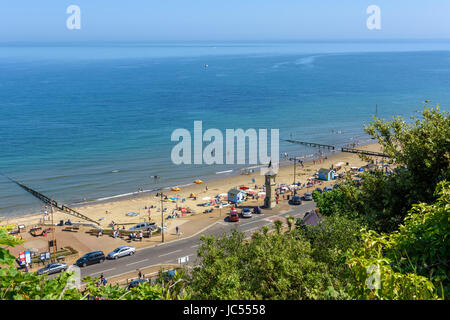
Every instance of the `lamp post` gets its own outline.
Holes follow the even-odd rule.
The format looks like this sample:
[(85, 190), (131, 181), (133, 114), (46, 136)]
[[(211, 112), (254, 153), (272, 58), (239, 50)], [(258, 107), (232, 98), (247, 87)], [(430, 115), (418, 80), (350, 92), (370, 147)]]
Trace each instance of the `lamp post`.
[(56, 228), (54, 228), (54, 221), (53, 216), (54, 218), (53, 211), (53, 200), (51, 200), (51, 216), (52, 230), (52, 234), (53, 254), (54, 252), (53, 259), (50, 261), (55, 262), (56, 262), (56, 240), (55, 238)]
[(162, 218), (161, 225), (162, 242), (163, 244), (164, 242), (164, 219), (163, 202), (163, 196), (164, 196), (162, 192), (160, 193), (161, 201), (160, 199), (161, 203), (160, 202), (161, 206), (161, 220)]

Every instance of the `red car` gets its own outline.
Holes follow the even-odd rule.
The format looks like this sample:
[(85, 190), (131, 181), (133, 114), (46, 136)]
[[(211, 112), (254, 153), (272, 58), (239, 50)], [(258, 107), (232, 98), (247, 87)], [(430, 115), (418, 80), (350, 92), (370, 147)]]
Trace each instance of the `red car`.
[(239, 213), (238, 215), (237, 211), (232, 211), (230, 214), (230, 221), (233, 222), (238, 222), (239, 220)]

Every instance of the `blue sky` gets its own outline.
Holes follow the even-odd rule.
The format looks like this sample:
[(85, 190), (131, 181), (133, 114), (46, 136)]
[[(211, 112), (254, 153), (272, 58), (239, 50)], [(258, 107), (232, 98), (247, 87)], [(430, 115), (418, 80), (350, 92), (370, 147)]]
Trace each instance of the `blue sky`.
[[(361, 39), (450, 38), (450, 0), (444, 0), (295, 0), (129, 0), (125, 1), (97, 0), (2, 0), (0, 4), (0, 42), (20, 41), (141, 41), (184, 40), (292, 40), (315, 39), (325, 40), (334, 39)], [(66, 25), (67, 15), (66, 8), (73, 4), (81, 7), (81, 30), (67, 30)], [(366, 25), (367, 16), (366, 8), (373, 4), (381, 7), (381, 30), (367, 30)]]

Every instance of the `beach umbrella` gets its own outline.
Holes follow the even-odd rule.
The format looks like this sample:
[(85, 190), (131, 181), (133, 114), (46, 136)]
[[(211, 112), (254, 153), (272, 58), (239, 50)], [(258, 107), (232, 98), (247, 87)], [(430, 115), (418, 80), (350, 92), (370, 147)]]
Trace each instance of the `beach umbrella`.
[(204, 182), (201, 180), (195, 180), (194, 183), (198, 184), (202, 184)]

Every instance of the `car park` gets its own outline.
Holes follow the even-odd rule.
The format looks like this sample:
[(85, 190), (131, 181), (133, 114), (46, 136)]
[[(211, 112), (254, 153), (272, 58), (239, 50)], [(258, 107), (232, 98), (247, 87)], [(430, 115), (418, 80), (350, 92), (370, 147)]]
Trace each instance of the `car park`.
[(107, 255), (107, 259), (117, 259), (124, 256), (129, 256), (133, 255), (136, 251), (135, 247), (129, 246), (123, 246), (119, 247), (114, 250)]
[(253, 214), (262, 214), (261, 208), (258, 206), (256, 207), (254, 207), (253, 210)]
[(85, 267), (88, 265), (94, 264), (97, 263), (101, 263), (105, 260), (105, 256), (103, 252), (101, 251), (96, 251), (85, 254), (83, 257), (82, 257), (76, 261), (76, 265), (80, 267)]
[(62, 263), (56, 262), (58, 263), (51, 263), (46, 266), (45, 267), (40, 269), (36, 272), (38, 275), (49, 274), (49, 275), (52, 274), (62, 272), (67, 270), (68, 269), (68, 265), (66, 263)]
[(304, 194), (303, 199), (306, 201), (312, 201), (312, 199), (313, 201), (312, 194), (308, 192)]
[(251, 218), (252, 216), (252, 214), (249, 208), (245, 208), (243, 209), (241, 214), (243, 218)]
[(301, 197), (296, 195), (292, 197), (291, 203), (294, 205), (301, 205), (302, 203)]

